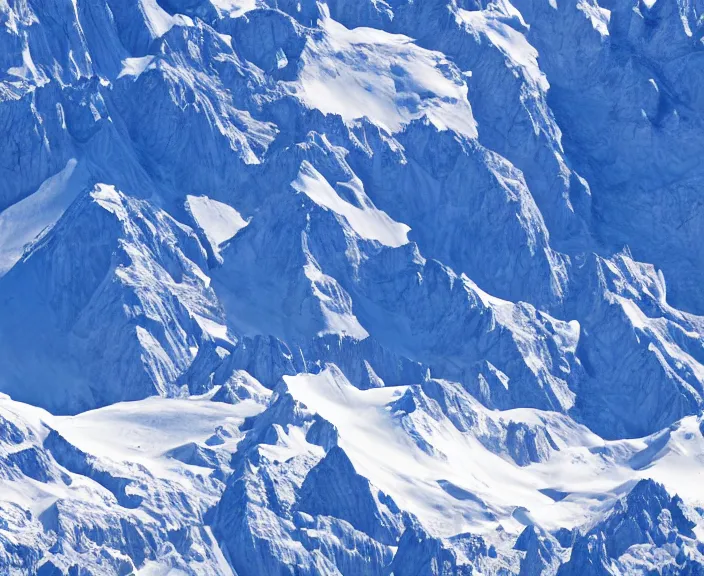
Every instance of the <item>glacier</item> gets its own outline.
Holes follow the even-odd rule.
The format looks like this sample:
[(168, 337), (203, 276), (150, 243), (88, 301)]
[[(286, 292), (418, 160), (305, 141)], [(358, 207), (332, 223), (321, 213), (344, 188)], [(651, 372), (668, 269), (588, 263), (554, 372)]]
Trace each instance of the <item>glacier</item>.
[(693, 0), (0, 0), (0, 475), (0, 574), (11, 576), (240, 576), (691, 575), (704, 574), (704, 291), (704, 4)]

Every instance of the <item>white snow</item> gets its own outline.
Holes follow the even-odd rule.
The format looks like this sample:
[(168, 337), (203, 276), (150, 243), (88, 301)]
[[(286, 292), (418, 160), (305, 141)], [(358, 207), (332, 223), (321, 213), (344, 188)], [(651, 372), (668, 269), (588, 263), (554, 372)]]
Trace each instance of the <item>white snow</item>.
[[(300, 167), (297, 179), (292, 183), (292, 187), (299, 192), (306, 194), (311, 200), (343, 217), (359, 237), (370, 240), (375, 240), (387, 246), (397, 247), (408, 243), (407, 234), (410, 229), (407, 225), (393, 221), (386, 213), (375, 208), (368, 199), (364, 196), (369, 205), (360, 208), (342, 199), (330, 184), (308, 161), (303, 161)], [(357, 194), (358, 199), (362, 194)]]
[[(170, 457), (168, 451), (190, 442), (201, 443), (213, 434), (220, 425), (234, 433), (222, 447), (233, 452), (242, 436), (237, 430), (245, 418), (257, 414), (263, 407), (250, 400), (234, 405), (209, 401), (209, 397), (197, 397), (185, 400), (155, 397), (135, 402), (126, 402), (74, 416), (55, 416), (42, 409), (2, 396), (0, 400), (0, 415), (20, 427), (27, 427), (33, 444), (42, 442), (52, 428), (81, 450), (98, 457), (103, 465), (128, 478), (137, 475), (157, 493), (162, 492), (165, 486), (162, 480), (177, 486), (192, 498), (213, 499), (217, 494), (198, 493), (204, 489), (196, 475), (209, 475), (211, 470), (183, 463)], [(58, 499), (97, 505), (96, 510), (105, 510), (105, 490), (95, 482), (79, 474), (71, 474), (71, 483), (55, 482), (41, 483), (25, 478), (0, 478), (0, 503), (14, 502), (39, 515)], [(19, 450), (28, 447), (26, 442), (14, 448)], [(140, 464), (145, 468), (140, 470), (135, 464)]]
[[(702, 269), (696, 189), (704, 140), (682, 114), (682, 102), (702, 105), (689, 12), (667, 14), (629, 33), (630, 59), (609, 58), (610, 13), (595, 0), (549, 1), (522, 14), (507, 0), (494, 0), (464, 11), (465, 2), (337, 2), (340, 20), (382, 27), (392, 19), (395, 35), (378, 28), (349, 28), (333, 20), (324, 1), (204, 0), (94, 3), (91, 9), (43, 9), (42, 2), (0, 2), (0, 46), (9, 51), (0, 88), (0, 119), (11, 135), (0, 158), (9, 189), (32, 193), (0, 212), (0, 388), (59, 414), (104, 407), (63, 417), (0, 395), (0, 538), (1, 560), (54, 560), (102, 575), (114, 557), (128, 561), (114, 572), (161, 576), (248, 573), (235, 563), (244, 558), (261, 560), (262, 571), (381, 573), (392, 547), (377, 548), (340, 520), (306, 517), (300, 486), (336, 437), (359, 473), (440, 537), (470, 531), (502, 543), (497, 564), (525, 525), (534, 522), (546, 530), (589, 526), (640, 478), (653, 478), (693, 507), (704, 505), (704, 319), (697, 275)], [(184, 376), (221, 386), (221, 402), (211, 402), (218, 389), (188, 399)], [(552, 114), (548, 79), (560, 87), (559, 126)], [(698, 541), (680, 552), (702, 551), (704, 513), (699, 512)], [(85, 460), (54, 436), (54, 430), (94, 458)], [(648, 437), (607, 441), (585, 426), (615, 439), (664, 427)], [(613, 252), (626, 242), (647, 265)], [(652, 555), (666, 555), (680, 545), (671, 541)], [(274, 400), (264, 419), (244, 423)], [(133, 82), (158, 72), (162, 82)], [(671, 285), (672, 308), (666, 301), (665, 273)], [(286, 388), (306, 409), (288, 404)], [(164, 396), (111, 404), (150, 393)], [(562, 128), (577, 146), (562, 146)], [(15, 504), (21, 523), (9, 529)]]
[(214, 200), (206, 196), (195, 196), (189, 195), (186, 199), (186, 207), (206, 236), (214, 250), (236, 235), (242, 229), (250, 222), (243, 219), (237, 210), (227, 204)]
[(226, 325), (200, 315), (193, 312), (193, 316), (196, 321), (203, 330), (205, 332), (218, 339), (230, 341), (227, 334), (228, 330)]
[[(658, 351), (660, 360), (666, 367), (667, 363), (663, 354), (681, 366), (686, 365), (691, 373), (695, 375), (699, 382), (704, 381), (704, 366), (681, 348), (673, 337), (673, 332), (681, 331), (686, 336), (686, 331), (674, 327), (672, 323), (663, 317), (652, 318), (647, 316), (634, 301), (616, 294), (611, 294), (609, 299), (621, 306), (625, 316), (636, 331), (642, 331), (654, 339), (650, 346), (651, 351)], [(689, 335), (695, 337), (699, 336), (695, 333)]]
[[(607, 9), (600, 6), (595, 2), (591, 2), (584, 0), (580, 0), (577, 4), (578, 9), (582, 11), (589, 19), (594, 29), (603, 37), (609, 36), (609, 32), (608, 30), (611, 14), (610, 10)], [(653, 0), (647, 0), (643, 2), (648, 6), (648, 1), (651, 1), (651, 7), (654, 3)]]
[(247, 12), (256, 8), (256, 0), (210, 0), (211, 3), (222, 13), (227, 15), (232, 18), (236, 18), (243, 15)]
[(323, 33), (309, 38), (302, 56), (303, 68), (293, 90), (307, 106), (318, 109), (327, 114), (339, 114), (346, 121), (367, 117), (390, 132), (398, 132), (412, 120), (425, 116), (440, 129), (450, 129), (471, 138), (477, 136), (476, 125), (467, 96), (467, 86), (458, 70), (454, 75), (452, 67), (442, 54), (420, 48), (408, 37), (369, 28), (348, 29), (326, 16), (320, 23)]
[(280, 47), (277, 51), (276, 55), (277, 63), (277, 69), (281, 69), (285, 68), (288, 64), (288, 60), (285, 54), (281, 48)]
[(123, 67), (118, 76), (118, 78), (125, 76), (131, 76), (138, 77), (151, 65), (154, 59), (154, 55), (148, 55), (141, 57), (135, 57), (123, 59)]
[(74, 159), (70, 159), (61, 171), (44, 181), (36, 192), (4, 210), (0, 215), (0, 277), (7, 273), (21, 258), (26, 248), (40, 236), (52, 228), (85, 185), (79, 174), (72, 178), (79, 162)]
[(167, 33), (174, 25), (184, 26), (194, 26), (192, 19), (187, 16), (181, 14), (171, 15), (167, 12), (158, 4), (157, 0), (139, 0), (139, 7), (145, 18), (145, 20), (154, 38), (160, 37)]
[(486, 10), (480, 11), (471, 11), (459, 9), (457, 13), (457, 19), (465, 25), (467, 29), (477, 34), (485, 35), (504, 55), (513, 66), (523, 70), (527, 79), (532, 80), (535, 86), (545, 93), (549, 88), (549, 84), (538, 64), (538, 52), (527, 40), (524, 35), (504, 22), (505, 15)]
[(8, 68), (7, 73), (9, 75), (13, 75), (28, 80), (33, 81), (38, 85), (43, 85), (49, 81), (43, 71), (38, 70), (32, 58), (29, 46), (25, 46), (22, 51), (22, 66), (12, 67)]
[(218, 426), (225, 425), (234, 430), (245, 418), (261, 411), (262, 407), (251, 400), (247, 400), (235, 405), (211, 401), (207, 398), (175, 399), (152, 397), (141, 401), (120, 403), (72, 416), (52, 417), (51, 425), (70, 442), (85, 452), (118, 462), (124, 461), (141, 463), (157, 476), (177, 477), (184, 465), (166, 455), (169, 450), (190, 442), (201, 443), (213, 434)]
[(136, 576), (187, 576), (186, 572), (168, 565), (168, 564), (150, 560), (145, 563), (145, 565), (136, 572)]
[[(341, 447), (347, 452), (357, 471), (394, 498), (399, 506), (418, 515), (423, 524), (438, 535), (447, 536), (467, 530), (486, 533), (494, 531), (499, 524), (509, 532), (520, 533), (527, 518), (532, 518), (547, 530), (580, 525), (621, 495), (627, 481), (651, 477), (695, 503), (703, 501), (700, 486), (704, 456), (704, 439), (697, 429), (697, 417), (686, 417), (660, 452), (642, 458), (641, 466), (634, 466), (634, 457), (650, 443), (651, 439), (607, 442), (564, 415), (530, 409), (491, 411), (476, 403), (474, 407), (490, 419), (546, 425), (560, 448), (549, 460), (522, 467), (489, 451), (471, 434), (462, 434), (446, 418), (439, 421), (414, 412), (420, 433), (438, 453), (432, 456), (422, 451), (393, 417), (387, 405), (402, 395), (409, 387), (398, 387), (362, 390), (353, 387), (336, 367), (330, 366), (318, 375), (302, 374), (284, 377), (292, 396), (338, 427)], [(568, 493), (565, 498), (557, 502), (540, 491), (546, 488)]]
[(399, 506), (417, 515), (426, 527), (441, 535), (447, 536), (467, 530), (488, 531), (497, 527), (494, 515), (502, 518), (507, 528), (514, 528), (510, 513), (518, 505), (531, 509), (536, 501), (546, 506), (552, 501), (538, 492), (533, 479), (517, 472), (514, 466), (487, 450), (474, 439), (461, 434), (448, 423), (432, 430), (432, 445), (445, 457), (433, 457), (420, 450), (393, 419), (386, 405), (404, 394), (406, 387), (382, 388), (363, 391), (356, 389), (336, 370), (328, 369), (320, 374), (284, 377), (293, 396), (336, 426), (340, 435), (340, 445), (347, 453), (359, 473), (369, 478), (373, 484), (393, 497)]
[(321, 309), (326, 325), (325, 329), (320, 331), (317, 335), (332, 334), (337, 334), (350, 337), (357, 340), (363, 340), (369, 336), (368, 332), (362, 327), (352, 310), (352, 303), (350, 298), (339, 285), (335, 279), (323, 273), (314, 257), (309, 251), (307, 236), (303, 234), (304, 251), (307, 261), (304, 267), (304, 273), (311, 283), (314, 295), (320, 302)]

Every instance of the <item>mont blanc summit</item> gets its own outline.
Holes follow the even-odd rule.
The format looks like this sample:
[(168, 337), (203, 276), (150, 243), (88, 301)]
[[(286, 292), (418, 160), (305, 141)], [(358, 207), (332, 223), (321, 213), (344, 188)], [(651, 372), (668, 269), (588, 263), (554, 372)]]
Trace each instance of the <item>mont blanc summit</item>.
[(704, 3), (694, 0), (0, 0), (0, 575), (14, 576), (627, 576), (704, 574)]

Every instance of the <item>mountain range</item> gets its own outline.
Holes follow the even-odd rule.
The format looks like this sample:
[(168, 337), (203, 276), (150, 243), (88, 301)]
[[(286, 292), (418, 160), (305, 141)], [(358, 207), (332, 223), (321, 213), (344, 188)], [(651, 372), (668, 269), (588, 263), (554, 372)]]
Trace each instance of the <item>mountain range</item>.
[(704, 575), (704, 32), (704, 2), (695, 0), (0, 0), (0, 448), (0, 574), (11, 576), (467, 576)]

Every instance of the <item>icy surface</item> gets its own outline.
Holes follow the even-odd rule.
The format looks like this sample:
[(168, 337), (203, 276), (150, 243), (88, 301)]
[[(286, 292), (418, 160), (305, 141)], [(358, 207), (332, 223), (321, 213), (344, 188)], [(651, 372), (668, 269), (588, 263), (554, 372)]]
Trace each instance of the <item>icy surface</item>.
[(70, 159), (59, 173), (47, 179), (34, 194), (5, 209), (0, 215), (0, 277), (18, 262), (29, 245), (51, 229), (80, 191), (81, 183), (72, 178), (77, 167), (76, 159)]
[(358, 28), (350, 30), (324, 15), (321, 22), (322, 38), (309, 38), (301, 57), (303, 66), (296, 91), (307, 105), (317, 108), (326, 114), (335, 113), (348, 120), (366, 117), (393, 133), (399, 131), (413, 119), (425, 117), (440, 129), (449, 129), (471, 138), (476, 136), (476, 127), (467, 97), (467, 87), (458, 70), (440, 54), (425, 50), (413, 44), (410, 38), (370, 28)]
[(222, 244), (233, 237), (249, 223), (231, 206), (204, 196), (199, 197), (187, 196), (186, 201), (186, 207), (193, 217), (199, 229), (203, 231), (213, 250), (217, 251)]
[(291, 576), (607, 575), (698, 574), (704, 572), (704, 291), (704, 120), (702, 3), (679, 0), (424, 0), (107, 0), (4, 0), (0, 6), (0, 575), (180, 575)]

